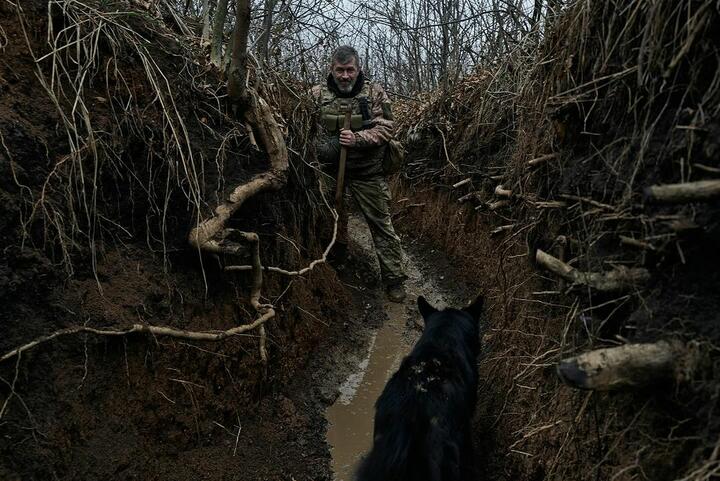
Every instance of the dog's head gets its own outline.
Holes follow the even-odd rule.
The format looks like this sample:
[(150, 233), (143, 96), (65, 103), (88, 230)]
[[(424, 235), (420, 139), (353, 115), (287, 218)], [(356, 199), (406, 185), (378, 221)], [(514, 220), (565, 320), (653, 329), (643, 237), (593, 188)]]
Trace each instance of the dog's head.
[(464, 318), (471, 321), (472, 325), (476, 327), (478, 326), (480, 316), (482, 311), (484, 300), (482, 296), (478, 296), (471, 304), (461, 309), (445, 309), (441, 311), (432, 306), (423, 296), (419, 296), (417, 301), (419, 310), (426, 325), (431, 320), (438, 317), (439, 314), (444, 313), (448, 315), (455, 313), (459, 314), (459, 318)]

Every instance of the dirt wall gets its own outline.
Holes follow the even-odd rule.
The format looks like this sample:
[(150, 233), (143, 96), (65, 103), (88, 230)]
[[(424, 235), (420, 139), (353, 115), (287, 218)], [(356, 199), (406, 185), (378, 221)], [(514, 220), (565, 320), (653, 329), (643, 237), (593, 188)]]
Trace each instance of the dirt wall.
[[(406, 172), (396, 185), (398, 223), (406, 230), (420, 233), (451, 254), (468, 281), (490, 297), (488, 350), (482, 362), (483, 384), (477, 422), (478, 456), (505, 469), (509, 479), (706, 479), (717, 466), (716, 363), (718, 336), (716, 253), (720, 214), (718, 200), (665, 205), (651, 202), (645, 193), (648, 186), (718, 179), (714, 132), (718, 121), (718, 69), (717, 8), (709, 2), (650, 2), (576, 2), (549, 26), (545, 35), (518, 46), (518, 53), (492, 69), (480, 70), (449, 91), (428, 94), (421, 103), (408, 102), (398, 111), (413, 111), (400, 120), (410, 156)], [(700, 351), (702, 360), (690, 381), (652, 386), (635, 392), (579, 392), (562, 385), (553, 371), (560, 360), (594, 348), (675, 338)], [(583, 271), (608, 272), (629, 267), (647, 269), (651, 280), (623, 292), (605, 293), (561, 279), (533, 262), (539, 248)]]
[[(268, 167), (266, 157), (251, 144), (246, 125), (233, 119), (220, 100), (222, 79), (203, 59), (202, 49), (178, 34), (165, 18), (133, 9), (125, 2), (69, 2), (48, 12), (48, 1), (0, 3), (0, 31), (7, 40), (0, 47), (0, 248), (1, 355), (27, 342), (71, 326), (124, 329), (135, 323), (195, 331), (220, 331), (253, 321), (257, 315), (248, 302), (248, 275), (224, 272), (222, 267), (248, 261), (200, 255), (187, 245), (187, 235), (200, 216), (206, 216), (235, 186)], [(261, 363), (257, 330), (216, 343), (138, 334), (125, 336), (67, 335), (47, 342), (0, 364), (0, 479), (288, 479), (327, 479), (330, 460), (322, 436), (322, 400), (304, 376), (311, 356), (341, 329), (350, 299), (332, 270), (320, 265), (308, 279), (266, 275), (261, 300), (274, 304), (277, 315), (267, 326), (268, 365)], [(232, 221), (232, 227), (259, 232), (263, 263), (291, 269), (301, 268), (323, 253), (332, 219), (321, 204), (311, 175), (300, 156), (292, 152), (288, 186), (283, 192), (252, 199)], [(290, 148), (305, 155), (307, 136), (307, 106), (283, 102), (294, 86), (288, 81), (266, 82), (262, 95), (276, 106), (279, 116), (293, 114), (296, 122), (288, 128)]]

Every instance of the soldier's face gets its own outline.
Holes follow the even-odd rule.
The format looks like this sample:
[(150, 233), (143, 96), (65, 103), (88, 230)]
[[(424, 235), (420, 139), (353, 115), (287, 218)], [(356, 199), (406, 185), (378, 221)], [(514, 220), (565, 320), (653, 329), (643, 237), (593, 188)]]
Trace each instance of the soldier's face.
[(357, 62), (354, 57), (349, 63), (341, 64), (338, 62), (333, 62), (331, 69), (331, 74), (332, 74), (336, 84), (341, 92), (348, 93), (352, 90), (359, 74), (359, 67), (357, 66)]

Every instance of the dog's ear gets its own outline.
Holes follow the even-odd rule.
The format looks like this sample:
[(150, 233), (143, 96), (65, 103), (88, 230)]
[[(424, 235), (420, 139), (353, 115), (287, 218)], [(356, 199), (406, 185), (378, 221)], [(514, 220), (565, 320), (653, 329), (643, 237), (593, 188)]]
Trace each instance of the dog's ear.
[(428, 319), (427, 318), (438, 310), (429, 304), (423, 296), (419, 296), (417, 300), (418, 307), (421, 314), (424, 319)]
[(478, 295), (476, 299), (468, 306), (462, 309), (466, 312), (471, 315), (474, 320), (479, 319), (483, 308), (484, 300), (482, 296)]

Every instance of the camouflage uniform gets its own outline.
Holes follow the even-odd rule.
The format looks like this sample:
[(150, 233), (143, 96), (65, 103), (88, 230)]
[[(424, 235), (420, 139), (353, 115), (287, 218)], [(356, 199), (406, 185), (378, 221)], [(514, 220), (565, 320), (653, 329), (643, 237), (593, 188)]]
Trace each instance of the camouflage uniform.
[[(333, 77), (329, 76), (326, 85), (316, 85), (311, 92), (318, 103), (320, 123), (318, 135), (315, 146), (319, 161), (327, 175), (324, 180), (325, 188), (334, 193), (340, 150), (339, 131), (344, 122), (344, 116), (348, 105), (352, 105), (351, 130), (355, 132), (356, 145), (348, 148), (345, 181), (345, 191), (350, 193), (368, 223), (379, 262), (384, 283), (393, 284), (406, 280), (402, 264), (403, 255), (400, 240), (393, 228), (390, 211), (390, 191), (381, 169), (387, 142), (393, 137), (394, 127), (388, 96), (380, 85), (365, 82), (361, 72), (351, 93), (343, 94), (336, 88)], [(339, 242), (346, 242), (347, 230), (347, 216), (342, 214), (339, 224)]]

